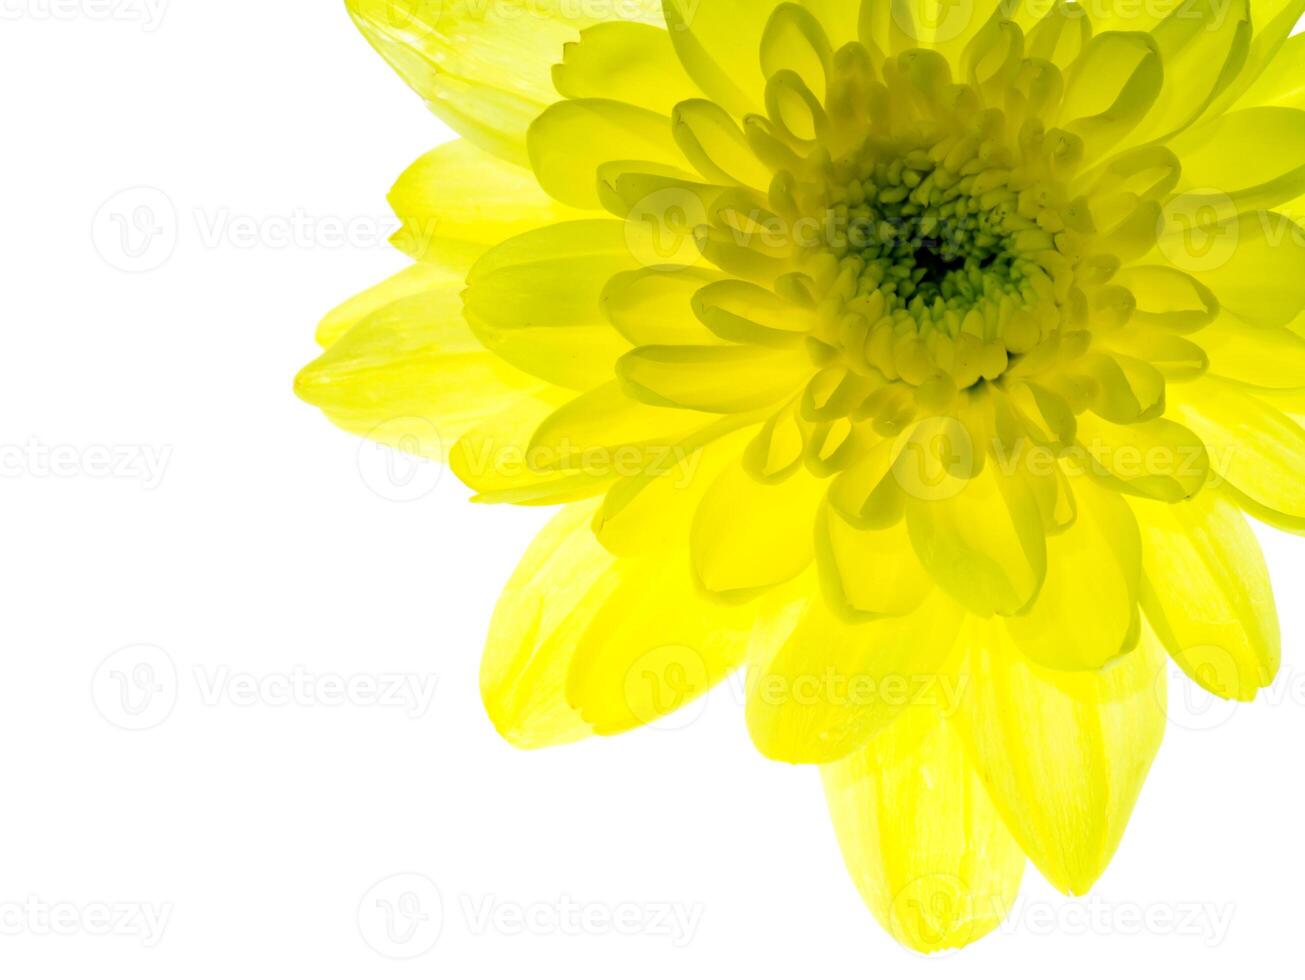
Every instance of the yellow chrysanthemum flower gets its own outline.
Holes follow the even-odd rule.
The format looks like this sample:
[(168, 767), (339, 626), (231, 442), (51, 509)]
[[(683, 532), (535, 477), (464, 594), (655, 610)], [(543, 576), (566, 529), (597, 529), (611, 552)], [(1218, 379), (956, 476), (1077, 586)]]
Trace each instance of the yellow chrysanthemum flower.
[(528, 748), (623, 732), (679, 707), (746, 664), (748, 724), (758, 749), (775, 760), (820, 764), (844, 859), (872, 912), (899, 941), (922, 951), (962, 945), (993, 929), (1012, 904), (1027, 855), (1058, 889), (1084, 893), (1113, 855), (1164, 730), (1165, 650), (1195, 682), (1222, 697), (1249, 700), (1276, 675), (1280, 638), (1264, 562), (1242, 512), (1291, 531), (1305, 528), (1305, 232), (1287, 216), (1305, 201), (1305, 36), (1290, 37), (1305, 0), (976, 3), (960, 0), (493, 0), (349, 0), (366, 38), (463, 138), (430, 152), (399, 179), (391, 200), (404, 225), (395, 241), (417, 264), (330, 314), (318, 333), (325, 352), (299, 375), (298, 392), (345, 429), (443, 458), (481, 501), (564, 506), (526, 554), (494, 614), (482, 671), (485, 705), (505, 738)]

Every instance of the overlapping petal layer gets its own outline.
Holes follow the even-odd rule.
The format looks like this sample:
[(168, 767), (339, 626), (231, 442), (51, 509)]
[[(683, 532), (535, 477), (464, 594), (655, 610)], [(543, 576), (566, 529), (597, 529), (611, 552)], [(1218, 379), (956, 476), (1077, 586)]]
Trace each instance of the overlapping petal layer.
[(298, 391), (346, 429), (444, 458), (481, 501), (567, 505), (528, 551), (493, 618), (482, 675), (492, 720), (514, 744), (540, 746), (626, 730), (684, 705), (737, 666), (748, 666), (747, 724), (760, 751), (777, 760), (821, 764), (843, 855), (868, 906), (896, 939), (926, 952), (964, 944), (993, 929), (1011, 904), (1026, 853), (1056, 887), (1081, 894), (1114, 854), (1164, 729), (1164, 651), (1213, 694), (1246, 700), (1274, 679), (1281, 646), (1266, 569), (1242, 512), (1293, 531), (1305, 529), (1305, 232), (1305, 83), (1295, 25), (1305, 0), (982, 6), (920, 0), (669, 0), (653, 11), (615, 4), (609, 18), (560, 3), (350, 0), (355, 20), (390, 63), (464, 138), (417, 161), (394, 189), (399, 246), (420, 264), (332, 313), (318, 334), (326, 351), (299, 376)]

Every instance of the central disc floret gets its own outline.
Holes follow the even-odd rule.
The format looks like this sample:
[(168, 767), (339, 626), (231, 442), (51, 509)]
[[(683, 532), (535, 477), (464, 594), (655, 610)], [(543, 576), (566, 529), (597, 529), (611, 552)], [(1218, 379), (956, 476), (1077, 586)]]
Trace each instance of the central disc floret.
[[(849, 368), (947, 396), (1002, 377), (1013, 361), (1072, 326), (1070, 289), (1078, 252), (1068, 225), (1075, 212), (1064, 190), (1064, 176), (1073, 171), (1080, 146), (1074, 136), (1047, 128), (1035, 115), (1017, 121), (1000, 109), (983, 109), (975, 87), (948, 81), (936, 55), (918, 50), (885, 59), (870, 72), (870, 53), (852, 46), (839, 53), (831, 72), (827, 115), (814, 126), (827, 135), (804, 160), (800, 175), (781, 175), (780, 186), (820, 183), (815, 219), (825, 231), (818, 248), (807, 250), (838, 264), (826, 297), (826, 312), (836, 307), (842, 318), (830, 337)], [(771, 117), (770, 124), (780, 132), (792, 126), (791, 119)], [(839, 106), (867, 106), (840, 119)]]

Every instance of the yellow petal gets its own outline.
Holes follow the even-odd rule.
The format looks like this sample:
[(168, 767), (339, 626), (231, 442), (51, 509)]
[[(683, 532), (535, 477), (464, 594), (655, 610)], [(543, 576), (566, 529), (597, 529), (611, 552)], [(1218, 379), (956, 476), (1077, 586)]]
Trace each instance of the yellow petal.
[(722, 594), (746, 594), (784, 582), (802, 572), (812, 561), (815, 518), (824, 484), (802, 469), (778, 485), (763, 485), (748, 473), (740, 460), (725, 468), (704, 497), (695, 516), (692, 531), (692, 547), (696, 574), (707, 591)]
[(1163, 70), (1157, 45), (1149, 35), (1134, 31), (1102, 33), (1092, 38), (1066, 74), (1064, 95), (1059, 109), (1058, 124), (1085, 141), (1089, 159), (1119, 143), (1148, 113), (1162, 88)]
[(412, 265), (388, 279), (351, 298), (328, 313), (319, 324), (315, 339), (322, 348), (328, 348), (360, 322), (379, 310), (401, 299), (438, 290), (455, 293), (461, 289), (465, 279), (465, 266), (454, 263)]
[(1305, 34), (1296, 34), (1286, 40), (1281, 49), (1264, 68), (1253, 84), (1241, 97), (1237, 103), (1238, 107), (1266, 105), (1278, 105), (1305, 110), (1305, 78), (1298, 67), (1305, 61)]
[(1089, 412), (1078, 416), (1078, 450), (1068, 463), (1072, 472), (1105, 480), (1119, 491), (1172, 502), (1192, 497), (1204, 486), (1210, 471), (1210, 455), (1198, 433), (1166, 417), (1127, 425), (1114, 424)]
[(847, 615), (901, 616), (917, 608), (934, 587), (932, 579), (917, 558), (904, 522), (899, 521), (884, 528), (855, 528), (827, 502), (821, 509), (816, 534), (816, 555), (825, 592), (829, 599)]
[[(462, 276), (455, 270), (436, 270), (430, 266), (385, 284), (329, 317), (322, 333), (327, 336), (362, 314), (326, 351), (299, 373), (294, 386), (299, 397), (323, 410), (341, 428), (414, 453), (441, 459), (466, 430), (544, 386), (499, 359), (481, 345), (462, 317), (457, 291)], [(371, 311), (371, 306), (397, 295), (402, 297)], [(422, 292), (401, 295), (414, 287)]]
[(591, 733), (610, 735), (655, 721), (703, 694), (744, 658), (754, 613), (748, 606), (724, 607), (696, 595), (685, 550), (632, 559), (618, 559), (601, 548), (590, 528), (595, 506), (576, 503), (563, 509), (535, 540), (506, 587), (494, 613), (481, 671), (482, 695), (493, 723), (503, 736), (519, 747), (534, 748), (574, 741)]
[(904, 616), (853, 624), (837, 616), (816, 590), (791, 600), (765, 603), (760, 635), (755, 638), (748, 681), (747, 720), (754, 744), (768, 758), (794, 763), (827, 763), (847, 756), (913, 704), (943, 709), (954, 708), (958, 695), (955, 673), (946, 669), (961, 620), (961, 609), (938, 591), (916, 610)]
[(1005, 917), (1016, 896), (1026, 860), (969, 763), (957, 735), (935, 710), (915, 708), (903, 712), (890, 727), (876, 735), (861, 751), (821, 770), (830, 811), (846, 865), (861, 895), (879, 923), (900, 943), (923, 954), (964, 946), (991, 932)]
[[(1229, 0), (1224, 3), (1193, 4), (1177, 3), (1151, 33), (1160, 51), (1166, 82), (1138, 136), (1161, 138), (1187, 126), (1232, 83), (1245, 61), (1252, 39), (1250, 0)], [(1187, 157), (1180, 152), (1186, 170)]]
[(1259, 518), (1290, 530), (1305, 530), (1305, 482), (1300, 478), (1305, 462), (1305, 428), (1263, 400), (1248, 393), (1245, 389), (1214, 378), (1205, 378), (1174, 386), (1170, 413), (1197, 434), (1209, 448), (1210, 458), (1225, 490), (1234, 494), (1240, 506)]
[(1104, 870), (1115, 851), (1165, 729), (1163, 654), (1158, 643), (1145, 637), (1136, 650), (1099, 672), (1056, 673), (1033, 666), (1016, 651), (1000, 620), (970, 621), (961, 636), (969, 655), (959, 668), (966, 679), (959, 710), (952, 716), (976, 768), (1010, 831), (1049, 881), (1061, 891), (1084, 894)]
[(586, 7), (559, 0), (496, 0), (492, 3), (456, 3), (439, 0), (347, 0), (350, 13), (366, 39), (445, 123), (489, 152), (523, 166), (526, 162), (525, 135), (530, 121), (557, 98), (550, 70), (564, 44), (577, 40), (578, 32), (598, 19), (618, 18), (661, 23), (657, 0), (643, 0), (607, 7), (599, 18), (587, 15)]
[(471, 269), (464, 298), (467, 319), (482, 343), (519, 369), (559, 385), (585, 391), (612, 380), (614, 363), (630, 346), (609, 324), (600, 302), (606, 285), (614, 275), (640, 266), (631, 253), (623, 224), (608, 220), (586, 220), (547, 226), (507, 240), (483, 255)]
[(1141, 545), (1136, 522), (1126, 503), (1115, 492), (1102, 488), (1090, 479), (1080, 478), (1071, 481), (1078, 517), (1068, 530), (1047, 539), (1048, 571), (1045, 584), (1031, 610), (1006, 621), (1010, 637), (1030, 660), (1054, 670), (1097, 669), (1135, 647), (1140, 626), (1138, 604), (1141, 567)]
[(1270, 211), (1250, 211), (1230, 217), (1236, 203), (1218, 188), (1199, 193), (1194, 192), (1176, 197), (1166, 206), (1165, 230), (1152, 254), (1197, 277), (1215, 295), (1221, 307), (1255, 326), (1282, 327), (1294, 319), (1305, 305), (1305, 232), (1287, 215)]
[[(1262, 74), (1277, 61), (1294, 53), (1284, 46), (1289, 36), (1295, 32), (1298, 23), (1305, 11), (1305, 0), (1254, 0), (1253, 13), (1253, 39), (1245, 62), (1237, 76), (1207, 110), (1207, 115), (1212, 117), (1227, 110), (1229, 106), (1237, 103), (1250, 104), (1243, 96)], [(1299, 61), (1293, 60), (1288, 63), (1294, 67)]]
[(1219, 697), (1250, 700), (1258, 690), (1272, 682), (1280, 662), (1280, 632), (1268, 573), (1255, 535), (1237, 508), (1215, 492), (1207, 491), (1182, 504), (1168, 505), (1132, 500), (1143, 538), (1145, 578), (1143, 604), (1147, 618), (1172, 657), (1192, 678)]
[(575, 503), (562, 510), (534, 540), (506, 586), (493, 614), (480, 673), (482, 698), (492, 722), (503, 737), (521, 748), (536, 748), (576, 741), (592, 731), (566, 698), (566, 675), (580, 633), (620, 581), (611, 573), (615, 560), (600, 547), (589, 528), (594, 506)]
[(673, 139), (670, 119), (664, 115), (613, 100), (592, 98), (563, 102), (550, 107), (531, 124), (528, 139), (530, 165), (544, 190), (559, 200), (574, 207), (595, 210), (602, 206), (597, 187), (599, 166), (614, 161), (644, 161), (656, 165), (683, 168), (689, 166)]
[(613, 568), (621, 580), (595, 613), (576, 649), (568, 676), (567, 697), (597, 734), (610, 736), (654, 721), (692, 702), (744, 661), (755, 614), (755, 607), (722, 605), (696, 592), (686, 550), (682, 549), (644, 559), (623, 559)]
[(810, 376), (812, 369), (804, 350), (775, 350), (746, 346), (649, 346), (637, 348), (620, 358), (616, 368), (617, 374), (631, 395), (651, 404), (723, 413), (756, 411), (790, 397)]
[(1114, 277), (1113, 282), (1129, 290), (1137, 304), (1130, 322), (1179, 331), (1195, 330), (1211, 322), (1218, 313), (1218, 303), (1216, 297), (1194, 277), (1169, 266), (1141, 265), (1124, 268)]
[(1183, 178), (1178, 190), (1185, 192), (1216, 190), (1229, 200), (1219, 206), (1247, 210), (1270, 208), (1297, 198), (1305, 189), (1305, 111), (1282, 107), (1255, 107), (1220, 116), (1178, 135), (1169, 144), (1182, 160)]
[(403, 226), (391, 241), (412, 258), (429, 261), (453, 255), (478, 257), (488, 246), (539, 227), (584, 216), (544, 194), (530, 170), (506, 163), (464, 140), (454, 140), (426, 154), (404, 171), (388, 197)]
[(723, 431), (724, 426), (718, 424), (688, 439), (672, 453), (662, 465), (651, 467), (647, 473), (621, 478), (607, 494), (594, 521), (595, 534), (608, 550), (621, 556), (682, 547), (689, 539), (693, 517), (703, 496), (724, 468), (737, 460), (753, 429)]
[(692, 0), (665, 0), (666, 25), (681, 61), (697, 85), (709, 98), (738, 117), (761, 110), (764, 81), (758, 57), (762, 35), (768, 19), (780, 0), (711, 0), (705, 3)]
[(639, 23), (613, 21), (598, 24), (582, 31), (579, 42), (565, 46), (562, 63), (553, 68), (553, 81), (558, 92), (569, 99), (607, 98), (667, 115), (679, 101), (695, 98), (699, 92), (682, 68), (666, 30)]
[(771, 172), (755, 155), (738, 124), (725, 110), (715, 103), (701, 99), (685, 100), (675, 107), (672, 117), (675, 138), (685, 156), (707, 180), (724, 184), (734, 183), (757, 188), (768, 186), (772, 178)]
[(702, 413), (652, 406), (630, 399), (616, 382), (610, 382), (564, 404), (540, 423), (530, 442), (531, 464), (537, 469), (578, 469), (621, 477), (638, 475), (651, 467), (664, 469), (678, 460), (676, 450), (694, 435), (706, 429), (716, 420)]
[(1290, 389), (1305, 388), (1305, 338), (1287, 328), (1262, 328), (1252, 327), (1227, 316), (1206, 327), (1194, 338), (1208, 357), (1210, 372), (1222, 378), (1254, 386), (1275, 389)]
[(604, 290), (601, 302), (609, 321), (628, 340), (636, 346), (659, 345), (710, 345), (722, 342), (692, 315), (692, 300), (697, 291), (717, 278), (718, 274), (692, 269), (647, 268), (617, 275), (610, 280)]
[(539, 453), (532, 453), (531, 441), (540, 425), (573, 398), (573, 393), (562, 389), (548, 388), (519, 400), (504, 410), (483, 420), (460, 438), (449, 455), (450, 468), (463, 483), (476, 492), (475, 501), (481, 503), (509, 503), (533, 506), (548, 506), (580, 500), (602, 493), (617, 476), (599, 458), (594, 466), (567, 470), (547, 469), (537, 466)]
[(924, 496), (911, 493), (907, 486), (906, 515), (910, 536), (921, 562), (934, 578), (958, 602), (979, 615), (1013, 615), (1028, 606), (1039, 593), (1046, 571), (1046, 545), (1042, 519), (1035, 495), (1022, 473), (1003, 474), (998, 460), (991, 460), (975, 478), (959, 483), (952, 493)]

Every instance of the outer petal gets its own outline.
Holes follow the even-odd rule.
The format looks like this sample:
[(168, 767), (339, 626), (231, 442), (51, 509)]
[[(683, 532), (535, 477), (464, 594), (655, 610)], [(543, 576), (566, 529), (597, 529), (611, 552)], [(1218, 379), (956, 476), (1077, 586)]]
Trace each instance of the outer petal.
[(1249, 211), (1231, 216), (1237, 202), (1232, 198), (1245, 184), (1214, 188), (1212, 192), (1179, 195), (1167, 206), (1165, 231), (1152, 255), (1194, 275), (1213, 292), (1222, 308), (1254, 326), (1281, 327), (1295, 319), (1305, 305), (1305, 233), (1288, 215), (1272, 211)]
[(898, 616), (914, 611), (933, 589), (933, 581), (916, 556), (904, 522), (898, 521), (882, 528), (855, 528), (827, 502), (821, 508), (816, 531), (816, 555), (826, 596), (849, 618), (876, 616)]
[(1274, 207), (1298, 197), (1305, 189), (1305, 111), (1282, 107), (1257, 107), (1228, 113), (1189, 130), (1168, 143), (1182, 161), (1182, 179), (1179, 192), (1217, 190), (1229, 200), (1220, 204), (1244, 210)]
[[(465, 0), (348, 0), (349, 11), (365, 37), (444, 122), (491, 153), (520, 164), (526, 163), (524, 135), (531, 120), (556, 99), (550, 71), (566, 45), (596, 19), (585, 15), (585, 6), (557, 0), (496, 0), (492, 4)], [(660, 23), (656, 0), (636, 0), (631, 4), (604, 5), (606, 13), (629, 12), (629, 19)]]
[(814, 524), (824, 484), (802, 469), (778, 485), (764, 485), (753, 478), (739, 461), (728, 466), (708, 490), (695, 515), (691, 538), (695, 573), (706, 590), (721, 595), (746, 596), (794, 578), (813, 561)]
[(543, 188), (560, 201), (577, 208), (597, 210), (603, 205), (598, 190), (598, 168), (604, 164), (619, 161), (640, 161), (662, 168), (669, 167), (688, 172), (689, 164), (674, 141), (671, 120), (667, 116), (611, 99), (591, 98), (561, 102), (548, 109), (530, 124), (528, 142), (530, 164)]
[(744, 658), (753, 612), (746, 607), (723, 607), (694, 594), (685, 551), (662, 553), (647, 559), (618, 559), (602, 548), (591, 529), (595, 505), (577, 504), (565, 508), (536, 538), (507, 585), (495, 611), (481, 668), (482, 697), (498, 731), (516, 746), (534, 748), (574, 741), (590, 733), (611, 734), (644, 724), (680, 708), (702, 694)]
[(1163, 674), (1164, 657), (1158, 644), (1144, 637), (1137, 650), (1101, 671), (1064, 674), (1042, 670), (1025, 661), (1011, 643), (1000, 621), (971, 621), (962, 635), (969, 655), (959, 668), (966, 682), (960, 710), (953, 716), (974, 763), (1008, 827), (1037, 866), (1057, 889), (1083, 895), (1102, 872), (1116, 849), (1164, 731)]
[(611, 381), (616, 359), (630, 346), (610, 325), (600, 303), (606, 284), (616, 273), (636, 269), (641, 263), (630, 251), (624, 225), (612, 220), (587, 220), (547, 226), (503, 242), (485, 254), (470, 271), (464, 298), (467, 319), (483, 344), (520, 369), (552, 383), (584, 391)]
[(576, 648), (568, 677), (567, 696), (598, 735), (616, 734), (653, 721), (680, 708), (703, 694), (745, 660), (756, 605), (730, 606), (711, 601), (695, 590), (686, 550), (681, 549), (668, 554), (618, 561), (614, 568), (621, 582), (597, 611)]
[(1305, 531), (1305, 482), (1300, 478), (1305, 462), (1305, 428), (1279, 410), (1237, 386), (1212, 378), (1204, 378), (1187, 384), (1173, 386), (1170, 413), (1198, 434), (1208, 447), (1212, 466), (1243, 508), (1265, 521), (1295, 532)]
[(553, 68), (553, 79), (558, 92), (570, 99), (605, 98), (627, 103), (668, 115), (678, 101), (695, 98), (700, 94), (681, 66), (667, 30), (643, 24), (624, 22), (606, 22), (583, 30), (579, 43), (566, 45), (562, 62)]
[(1096, 669), (1135, 647), (1140, 626), (1138, 601), (1141, 566), (1141, 548), (1136, 522), (1126, 503), (1114, 492), (1097, 486), (1092, 480), (1080, 478), (1072, 481), (1078, 519), (1067, 530), (1048, 539), (1048, 576), (1039, 597), (1027, 614), (1008, 619), (1009, 634), (1028, 658), (1048, 668), (1064, 670)]
[(1148, 620), (1176, 662), (1195, 680), (1219, 697), (1251, 700), (1259, 689), (1271, 683), (1280, 664), (1280, 633), (1268, 572), (1253, 531), (1235, 506), (1211, 490), (1177, 506), (1133, 501), (1143, 539), (1145, 578), (1143, 601)]
[(1254, 33), (1249, 51), (1240, 71), (1232, 82), (1209, 107), (1206, 115), (1215, 116), (1240, 100), (1244, 94), (1276, 60), (1291, 56), (1291, 51), (1284, 46), (1305, 11), (1305, 0), (1254, 0), (1252, 14)]
[(442, 459), (464, 431), (545, 386), (511, 367), (482, 346), (463, 319), (457, 294), (463, 275), (461, 270), (426, 265), (401, 274), (329, 315), (318, 335), (333, 340), (331, 347), (299, 373), (294, 386), (299, 397), (323, 410), (339, 427), (418, 454)]
[(476, 492), (476, 502), (547, 506), (579, 500), (600, 494), (616, 477), (601, 459), (596, 466), (572, 470), (542, 469), (534, 465), (538, 454), (531, 451), (531, 441), (539, 426), (571, 399), (574, 394), (564, 389), (547, 388), (522, 398), (503, 410), (483, 420), (460, 438), (449, 454), (450, 466), (459, 480)]
[(579, 740), (592, 732), (566, 697), (566, 674), (577, 639), (594, 612), (620, 583), (611, 573), (614, 562), (593, 537), (589, 527), (593, 506), (578, 503), (562, 510), (534, 540), (506, 586), (493, 615), (481, 667), (481, 694), (492, 722), (505, 739), (522, 748), (536, 748)]
[(911, 705), (925, 704), (945, 708), (956, 705), (955, 674), (947, 669), (962, 611), (939, 591), (911, 614), (853, 625), (839, 618), (815, 590), (809, 576), (801, 581), (805, 591), (769, 600), (756, 638), (748, 686), (747, 719), (754, 743), (767, 757), (794, 763), (828, 763), (849, 755)]
[(664, 0), (665, 20), (680, 59), (688, 73), (708, 97), (737, 116), (761, 111), (764, 103), (764, 79), (758, 57), (763, 32), (770, 16), (781, 0)]
[(1296, 34), (1286, 40), (1277, 54), (1267, 65), (1254, 84), (1239, 99), (1237, 106), (1277, 105), (1305, 109), (1305, 76), (1299, 68), (1305, 61), (1305, 34)]
[(999, 461), (990, 460), (980, 474), (950, 490), (924, 495), (907, 486), (906, 522), (919, 559), (935, 580), (959, 602), (978, 615), (1012, 615), (1028, 606), (1037, 596), (1046, 574), (1046, 543), (1041, 516), (1034, 493), (1022, 473), (1001, 474)]
[(845, 862), (861, 895), (878, 921), (899, 943), (925, 953), (964, 946), (993, 930), (1004, 919), (1016, 896), (1026, 860), (966, 758), (958, 735), (934, 709), (912, 707), (853, 756), (822, 769), (828, 803)]
[(529, 170), (504, 162), (465, 140), (456, 140), (438, 147), (420, 158), (400, 176), (388, 199), (403, 225), (391, 242), (416, 260), (476, 258), (491, 245), (542, 226), (583, 217), (583, 213), (564, 207), (544, 193)]

